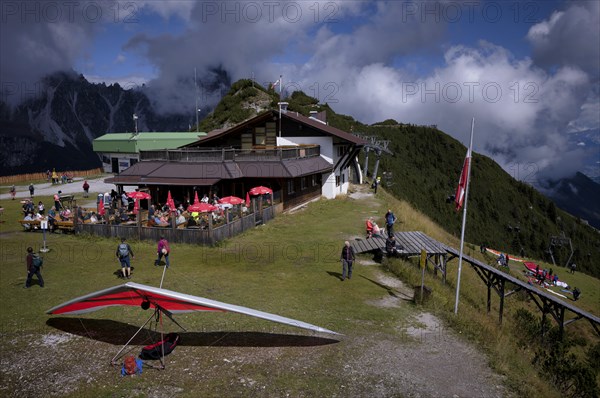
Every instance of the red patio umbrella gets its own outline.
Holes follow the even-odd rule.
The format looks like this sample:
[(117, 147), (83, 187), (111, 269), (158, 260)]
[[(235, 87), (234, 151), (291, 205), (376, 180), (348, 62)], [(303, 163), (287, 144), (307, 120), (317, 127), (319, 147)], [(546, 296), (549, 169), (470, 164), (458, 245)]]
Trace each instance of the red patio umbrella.
[(244, 200), (238, 197), (233, 196), (230, 196), (222, 198), (219, 201), (219, 203), (224, 204), (238, 205), (244, 203)]
[(166, 201), (166, 203), (170, 210), (171, 211), (176, 211), (176, 207), (173, 199), (172, 198), (170, 191), (168, 191), (167, 203)]
[(250, 204), (250, 200), (249, 193), (247, 193), (246, 198), (246, 199), (245, 203), (247, 208)]
[(273, 195), (273, 191), (269, 188), (263, 186), (259, 186), (251, 189), (250, 188), (249, 194), (253, 196), (260, 195), (269, 194)]
[(188, 205), (187, 211), (192, 212), (209, 212), (214, 211), (218, 209), (218, 207), (211, 205), (207, 203), (199, 202), (201, 203), (195, 203), (189, 206)]
[(127, 195), (129, 198), (136, 199), (150, 199), (151, 197), (148, 193), (139, 191), (135, 191), (133, 192), (127, 193)]
[(104, 216), (106, 212), (104, 207), (104, 203), (103, 199), (100, 199), (98, 211), (98, 213), (100, 216)]
[(198, 197), (198, 193), (196, 191), (195, 193), (194, 204), (196, 204), (200, 203), (200, 201)]
[(139, 210), (139, 201), (137, 198), (134, 202), (134, 206), (133, 211), (134, 214), (138, 214)]

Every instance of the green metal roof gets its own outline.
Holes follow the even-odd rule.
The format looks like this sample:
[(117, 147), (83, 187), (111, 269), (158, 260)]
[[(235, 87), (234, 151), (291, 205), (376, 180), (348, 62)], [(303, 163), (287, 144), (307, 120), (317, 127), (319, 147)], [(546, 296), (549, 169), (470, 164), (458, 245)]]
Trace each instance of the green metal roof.
[(110, 152), (137, 153), (141, 150), (174, 149), (195, 142), (201, 137), (206, 136), (205, 132), (142, 132), (136, 135), (131, 133), (115, 133), (107, 134), (97, 138), (93, 142), (93, 150), (96, 152)]

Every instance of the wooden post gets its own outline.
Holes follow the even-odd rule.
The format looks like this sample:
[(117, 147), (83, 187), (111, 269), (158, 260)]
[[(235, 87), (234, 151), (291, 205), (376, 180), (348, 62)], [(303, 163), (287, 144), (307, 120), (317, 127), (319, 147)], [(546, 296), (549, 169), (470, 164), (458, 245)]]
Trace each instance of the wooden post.
[[(138, 240), (141, 240), (141, 230), (142, 220), (141, 222), (142, 216), (142, 211), (139, 205), (138, 207), (138, 212), (136, 215), (136, 220), (138, 236)], [(136, 199), (136, 201), (138, 200), (140, 199)]]
[(443, 254), (441, 259), (443, 275), (442, 277), (442, 281), (444, 285), (446, 284), (447, 268), (447, 258), (446, 254)]
[(506, 280), (502, 278), (501, 280), (500, 278), (500, 297), (499, 316), (499, 323), (502, 324), (503, 312), (504, 301), (505, 283)]
[(565, 307), (563, 306), (560, 307), (559, 320), (559, 340), (563, 341), (564, 331), (564, 321)]
[(422, 276), (421, 283), (420, 296), (421, 294), (420, 300), (422, 304), (423, 302), (424, 287), (425, 267), (426, 269), (427, 255), (425, 249), (421, 249), (420, 262), (420, 266), (422, 270)]
[(212, 243), (210, 244), (214, 244), (213, 235), (213, 216), (211, 211), (208, 216), (208, 229), (209, 241)]
[(491, 289), (492, 285), (491, 278), (490, 280), (491, 275), (488, 276), (487, 285), (487, 313), (489, 314), (491, 310)]
[(78, 225), (79, 221), (78, 216), (78, 206), (76, 205), (74, 206), (73, 207), (73, 227), (74, 233), (78, 233)]

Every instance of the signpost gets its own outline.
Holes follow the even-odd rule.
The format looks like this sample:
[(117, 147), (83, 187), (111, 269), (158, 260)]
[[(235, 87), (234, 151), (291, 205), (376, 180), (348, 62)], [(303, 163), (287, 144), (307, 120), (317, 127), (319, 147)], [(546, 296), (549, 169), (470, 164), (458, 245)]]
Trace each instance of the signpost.
[(46, 247), (46, 232), (48, 228), (48, 218), (44, 218), (40, 220), (40, 228), (42, 229), (43, 233), (43, 246), (40, 250), (40, 252), (45, 253), (49, 252), (50, 249)]

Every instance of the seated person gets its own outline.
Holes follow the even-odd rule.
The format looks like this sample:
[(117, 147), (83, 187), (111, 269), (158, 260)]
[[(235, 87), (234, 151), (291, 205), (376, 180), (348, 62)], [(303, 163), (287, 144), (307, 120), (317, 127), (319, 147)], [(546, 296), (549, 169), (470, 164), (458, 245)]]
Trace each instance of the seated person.
[(77, 210), (77, 217), (79, 222), (84, 222), (85, 218), (85, 216), (84, 211), (82, 207), (78, 207)]
[(371, 238), (373, 234), (373, 218), (371, 217), (366, 220), (366, 227), (367, 239)]
[(179, 214), (176, 220), (176, 225), (180, 225), (185, 223), (186, 222), (186, 218), (182, 215), (184, 214)]
[(581, 292), (576, 286), (573, 291), (573, 297), (574, 301), (577, 301), (581, 293)]
[(389, 257), (390, 256), (398, 256), (400, 253), (400, 249), (397, 245), (397, 243), (395, 239), (395, 236), (391, 235), (393, 236), (388, 236), (386, 240), (386, 251)]
[(120, 218), (121, 222), (127, 222), (129, 221), (129, 217), (124, 208), (123, 208), (120, 214)]
[(202, 217), (199, 222), (199, 225), (201, 229), (207, 229), (208, 227), (208, 223), (204, 216)]
[[(33, 221), (34, 219), (33, 215), (32, 213), (29, 213), (24, 217), (24, 221)], [(22, 224), (25, 229), (26, 230), (28, 231), (32, 230), (32, 225), (30, 224)]]
[(501, 254), (496, 259), (498, 266), (506, 266), (506, 259), (504, 254), (503, 253), (499, 253)]
[(187, 228), (197, 226), (197, 222), (196, 221), (193, 217), (189, 217), (187, 221)]
[(373, 221), (372, 237), (382, 237), (381, 232), (381, 230), (379, 226), (374, 222)]
[(91, 214), (89, 216), (89, 222), (92, 223), (97, 223), (98, 221), (98, 219), (95, 212), (91, 212)]
[(60, 214), (61, 221), (69, 221), (72, 215), (72, 213), (70, 209), (64, 209)]

